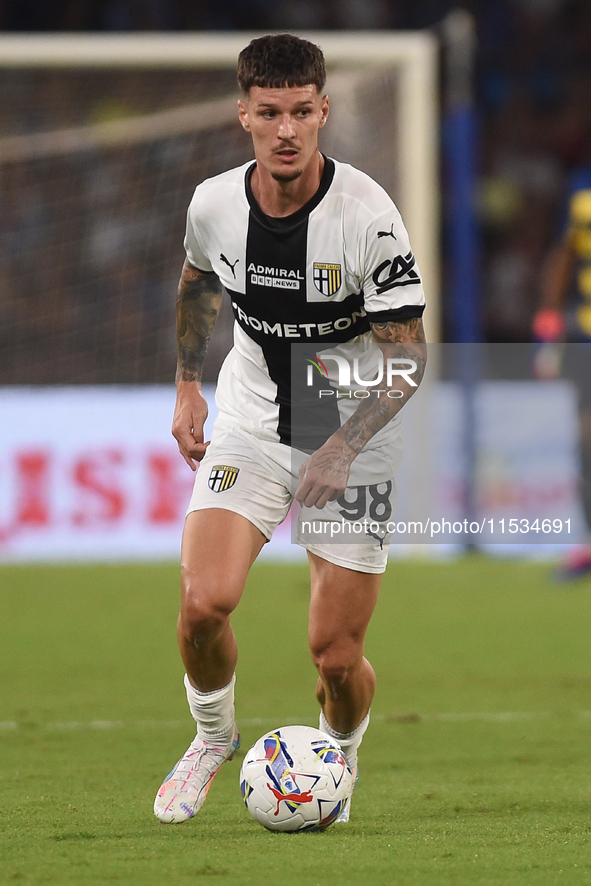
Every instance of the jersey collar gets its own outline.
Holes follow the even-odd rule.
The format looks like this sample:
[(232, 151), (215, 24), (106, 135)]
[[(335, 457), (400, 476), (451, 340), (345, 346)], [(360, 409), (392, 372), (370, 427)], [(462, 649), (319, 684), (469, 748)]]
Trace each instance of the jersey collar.
[(275, 230), (285, 230), (296, 226), (305, 219), (319, 204), (326, 195), (332, 183), (335, 173), (335, 164), (333, 160), (323, 155), (325, 160), (323, 172), (319, 186), (316, 192), (309, 201), (294, 213), (280, 218), (268, 216), (262, 211), (252, 192), (251, 181), (253, 172), (256, 167), (256, 161), (251, 164), (246, 171), (245, 178), (245, 189), (248, 202), (253, 213), (261, 223)]

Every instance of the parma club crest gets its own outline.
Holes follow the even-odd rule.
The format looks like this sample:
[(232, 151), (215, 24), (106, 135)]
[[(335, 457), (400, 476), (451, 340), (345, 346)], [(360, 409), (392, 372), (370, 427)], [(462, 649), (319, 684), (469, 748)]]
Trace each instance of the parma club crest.
[(228, 490), (235, 484), (239, 471), (237, 467), (222, 465), (217, 465), (212, 467), (208, 481), (209, 488), (214, 492), (219, 493)]
[(313, 269), (313, 278), (315, 286), (322, 294), (328, 297), (334, 295), (340, 287), (342, 282), (341, 265), (332, 263), (314, 262)]

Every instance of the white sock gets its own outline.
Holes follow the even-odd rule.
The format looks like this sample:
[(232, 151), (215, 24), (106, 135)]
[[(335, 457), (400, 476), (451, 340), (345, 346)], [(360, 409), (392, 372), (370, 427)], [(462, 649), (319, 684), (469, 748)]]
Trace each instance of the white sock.
[(356, 768), (358, 760), (357, 755), (358, 749), (369, 724), (370, 716), (369, 712), (362, 722), (352, 732), (346, 733), (340, 733), (335, 730), (328, 724), (323, 711), (321, 711), (320, 718), (319, 729), (327, 734), (336, 741), (343, 751), (352, 769)]
[(205, 740), (222, 744), (230, 744), (235, 730), (234, 697), (235, 674), (230, 683), (218, 690), (204, 693), (194, 688), (185, 673), (184, 680), (190, 711), (197, 724), (197, 733), (199, 737)]

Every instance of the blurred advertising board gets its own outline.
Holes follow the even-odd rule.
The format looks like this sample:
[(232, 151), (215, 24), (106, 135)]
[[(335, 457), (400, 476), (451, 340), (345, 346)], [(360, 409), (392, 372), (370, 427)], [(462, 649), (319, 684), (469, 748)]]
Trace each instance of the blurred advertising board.
[[(154, 560), (179, 558), (181, 533), (194, 476), (178, 452), (177, 444), (169, 432), (176, 393), (173, 386), (107, 387), (0, 388), (0, 562), (100, 560)], [(210, 407), (209, 429), (216, 412), (212, 387), (205, 390)], [(282, 536), (290, 554), (288, 527), (282, 527), (273, 543), (280, 546)]]
[[(170, 431), (175, 392), (172, 386), (0, 388), (0, 562), (146, 560), (178, 559), (183, 522), (194, 476), (182, 459)], [(404, 409), (405, 452), (399, 480), (400, 493), (394, 544), (466, 544), (468, 533), (452, 528), (470, 518), (484, 527), (472, 541), (484, 545), (491, 543), (567, 543), (580, 541), (586, 531), (579, 496), (578, 418), (575, 394), (569, 382), (489, 382), (479, 385), (475, 400), (476, 429), (466, 450), (467, 409), (462, 387), (453, 382), (433, 382), (422, 401), (416, 396)], [(301, 557), (301, 549), (292, 544), (288, 519), (265, 548), (262, 556)], [(561, 521), (561, 532), (509, 532), (509, 520)], [(430, 520), (428, 532), (400, 532), (403, 523)], [(205, 391), (210, 405), (209, 431), (216, 410), (211, 387)]]

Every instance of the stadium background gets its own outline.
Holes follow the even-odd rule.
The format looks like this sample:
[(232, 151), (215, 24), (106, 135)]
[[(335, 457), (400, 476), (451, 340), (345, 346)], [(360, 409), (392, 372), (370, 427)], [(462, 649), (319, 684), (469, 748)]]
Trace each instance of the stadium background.
[[(5, 67), (0, 72), (0, 283), (1, 287), (0, 376), (4, 428), (21, 426), (20, 441), (3, 436), (5, 451), (0, 479), (1, 555), (10, 560), (10, 539), (30, 528), (29, 555), (45, 556), (52, 543), (40, 544), (43, 526), (54, 520), (42, 492), (57, 474), (40, 447), (30, 445), (25, 420), (13, 411), (17, 386), (160, 385), (169, 385), (174, 373), (174, 301), (186, 207), (195, 182), (250, 157), (248, 140), (238, 127), (223, 124), (192, 135), (190, 128), (166, 139), (159, 133), (113, 147), (35, 153), (36, 136), (85, 126), (96, 129), (118, 121), (131, 127), (145, 116), (228, 95), (234, 88), (234, 71), (21, 69)], [(441, 117), (441, 341), (530, 342), (531, 322), (538, 298), (544, 257), (561, 224), (565, 177), (590, 151), (590, 16), (587, 3), (525, 0), (457, 5), (443, 2), (413, 3), (366, 2), (230, 3), (5, 3), (0, 10), (0, 26), (5, 34), (29, 32), (212, 30), (259, 28), (393, 30), (429, 29), (441, 39), (440, 91)], [(72, 503), (65, 522), (71, 539), (91, 522), (114, 528), (117, 469), (134, 454), (118, 452), (116, 445), (82, 455), (82, 449), (94, 447), (91, 419), (75, 422), (81, 449), (61, 471), (85, 502)], [(366, 116), (338, 123), (329, 150), (369, 171), (396, 196), (401, 172), (388, 167), (389, 132), (380, 113), (383, 101), (395, 103), (396, 85), (384, 79), (360, 94)], [(469, 10), (475, 26), (474, 58), (464, 73), (471, 80), (466, 111), (471, 137), (457, 120), (451, 55), (444, 25), (451, 11)], [(160, 485), (169, 483), (176, 505), (158, 513), (175, 513), (174, 528), (182, 519), (180, 488), (187, 486), (168, 465), (174, 445), (160, 436), (152, 448), (156, 453), (147, 482), (154, 481), (153, 466), (161, 459)], [(231, 341), (231, 312), (226, 301), (206, 364), (205, 381), (212, 384)], [(60, 439), (73, 437), (64, 409), (53, 410), (53, 434)], [(517, 377), (532, 377), (527, 345), (515, 360)], [(563, 455), (576, 475), (576, 440), (565, 438)], [(20, 397), (25, 416), (30, 401)], [(442, 357), (443, 373), (451, 369)]]
[[(174, 365), (173, 308), (186, 204), (204, 165), (193, 165), (194, 154), (215, 168), (246, 148), (222, 131), (222, 145), (199, 137), (195, 153), (180, 142), (169, 153), (131, 148), (116, 165), (86, 154), (81, 161), (42, 160), (36, 168), (17, 161), (0, 162), (0, 792), (0, 882), (102, 886), (107, 883), (257, 885), (283, 878), (307, 886), (329, 882), (373, 886), (546, 886), (591, 884), (589, 801), (590, 692), (588, 579), (567, 586), (549, 583), (549, 566), (469, 554), (440, 563), (413, 558), (391, 564), (366, 648), (379, 676), (379, 688), (363, 750), (362, 771), (349, 828), (287, 846), (251, 822), (238, 800), (238, 765), (223, 767), (198, 822), (176, 830), (158, 827), (150, 810), (160, 779), (192, 738), (175, 639), (177, 564), (90, 565), (105, 544), (105, 525), (132, 501), (152, 556), (161, 558), (149, 525), (168, 526), (174, 547), (188, 479), (168, 437)], [(512, 342), (526, 356), (543, 258), (560, 224), (562, 187), (569, 170), (588, 155), (591, 117), (591, 7), (583, 0), (484, 0), (460, 5), (473, 13), (477, 31), (473, 109), (477, 135), (473, 231), (477, 253), (478, 338), (489, 343)], [(30, 32), (315, 29), (435, 29), (457, 3), (405, 0), (7, 0), (0, 4), (1, 36)], [(240, 643), (239, 712), (244, 748), (277, 723), (315, 722), (314, 672), (305, 650), (309, 581), (305, 564), (255, 564), (234, 622)], [(232, 77), (198, 80), (188, 75), (66, 76), (2, 70), (0, 74), (0, 141), (83, 123), (93, 125), (193, 101), (196, 89), (223, 95)], [(454, 195), (445, 125), (441, 131), (442, 340), (455, 342), (453, 240)], [(96, 533), (78, 548), (79, 565), (10, 564), (10, 538), (28, 526), (27, 550), (16, 559), (55, 559), (56, 539), (40, 542), (54, 506), (69, 517), (62, 527), (66, 541), (97, 520)], [(559, 438), (566, 487), (573, 477), (576, 413), (549, 421)], [(208, 364), (207, 379), (213, 380), (228, 341), (230, 322), (225, 314)], [(135, 446), (123, 454), (108, 439), (112, 425), (128, 427)], [(115, 480), (124, 457), (132, 464), (130, 499), (123, 502)], [(147, 188), (158, 197), (148, 228), (137, 220)], [(448, 82), (441, 74), (442, 125), (449, 110)], [(522, 451), (518, 474), (505, 478), (511, 491), (529, 467)], [(514, 405), (513, 422), (531, 401), (530, 392)], [(42, 413), (34, 398), (47, 389)]]
[[(451, 9), (463, 5), (474, 14), (478, 36), (474, 93), (478, 117), (477, 214), (479, 240), (480, 340), (528, 342), (538, 290), (540, 263), (557, 229), (563, 183), (568, 171), (586, 158), (590, 148), (591, 110), (590, 94), (591, 12), (587, 3), (574, 0), (504, 0), (463, 4), (432, 0), (422, 3), (371, 0), (334, 3), (324, 0), (197, 3), (113, 0), (109, 2), (8, 2), (0, 6), (0, 29), (5, 32), (273, 29), (398, 29), (437, 28)], [(71, 180), (68, 192), (83, 190), (82, 219), (88, 224), (89, 205), (93, 205), (95, 233), (85, 267), (71, 269), (67, 280), (63, 261), (55, 249), (55, 213), (61, 216), (59, 195), (64, 195), (63, 180), (54, 174), (42, 193), (30, 194), (17, 169), (2, 169), (2, 233), (0, 248), (3, 300), (1, 383), (169, 382), (174, 359), (170, 328), (170, 302), (175, 280), (154, 278), (153, 268), (160, 256), (141, 253), (147, 233), (126, 219), (126, 208), (142, 188), (138, 159), (129, 163), (124, 187), (110, 181), (90, 183), (81, 168), (79, 183)], [(92, 74), (66, 83), (58, 72), (42, 80), (33, 73), (2, 75), (0, 132), (6, 135), (68, 126), (73, 110), (88, 122), (188, 101), (204, 87), (215, 96), (227, 89), (233, 75), (201, 83), (190, 75), (152, 75), (147, 85), (126, 74), (101, 85)], [(73, 316), (78, 324), (80, 349), (77, 355), (44, 353), (48, 320), (63, 330)], [(182, 258), (177, 235), (185, 204), (183, 190), (173, 206), (161, 205), (157, 236)], [(444, 341), (454, 341), (454, 318), (449, 315), (451, 270), (443, 266)], [(114, 281), (105, 289), (96, 278), (96, 264), (111, 266)], [(40, 260), (23, 269), (20, 253), (31, 242)], [(208, 380), (214, 380), (224, 346), (220, 343), (208, 365)], [(443, 170), (443, 247), (450, 203)], [(102, 235), (101, 216), (108, 208), (110, 227), (123, 235)], [(142, 328), (130, 355), (127, 344), (129, 326)], [(47, 283), (55, 287), (53, 315), (47, 316)], [(127, 288), (133, 279), (133, 295), (122, 300), (112, 293)], [(199, 179), (199, 168), (186, 169), (187, 182)], [(112, 203), (104, 193), (108, 188), (119, 190)], [(80, 305), (79, 275), (83, 274), (83, 301)], [(444, 108), (446, 84), (441, 82)]]

